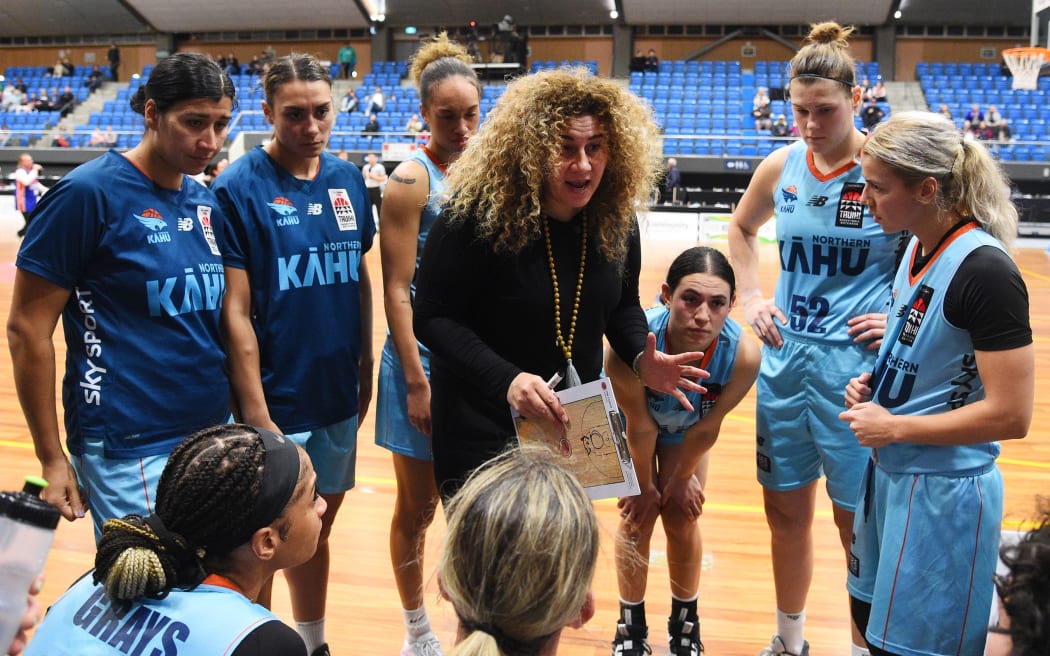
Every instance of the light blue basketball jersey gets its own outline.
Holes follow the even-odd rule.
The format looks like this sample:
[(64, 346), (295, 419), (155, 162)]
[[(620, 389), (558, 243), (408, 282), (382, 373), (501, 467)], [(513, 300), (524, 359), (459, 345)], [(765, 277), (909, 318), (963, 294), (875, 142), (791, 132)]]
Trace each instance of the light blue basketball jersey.
[[(714, 405), (733, 373), (742, 331), (740, 325), (731, 318), (727, 318), (721, 331), (706, 353), (700, 367), (710, 373), (710, 377), (699, 382), (708, 390), (704, 395), (694, 391), (684, 390), (686, 396), (695, 409), (691, 412), (685, 410), (676, 398), (668, 394), (659, 394), (646, 390), (646, 395), (649, 412), (659, 430), (658, 439), (682, 440), (686, 430), (701, 420)], [(666, 335), (670, 312), (665, 306), (657, 306), (645, 311), (650, 331), (657, 337), (657, 350), (666, 352)]]
[[(1002, 249), (1001, 244), (974, 224), (961, 229), (941, 246), (919, 274), (913, 277), (910, 272), (919, 242), (914, 238), (907, 250), (894, 282), (894, 310), (890, 315), (875, 374), (873, 400), (893, 413), (901, 415), (923, 415), (947, 412), (984, 398), (984, 387), (976, 365), (973, 343), (968, 332), (950, 324), (944, 315), (944, 301), (947, 290), (961, 263), (978, 247), (990, 245)], [(932, 473), (968, 470), (988, 465), (999, 456), (1000, 446), (996, 441), (965, 446), (932, 446), (908, 443), (894, 444), (877, 450), (879, 464), (884, 470), (901, 473)]]
[(371, 248), (376, 230), (360, 170), (328, 153), (321, 154), (319, 173), (311, 180), (299, 180), (278, 165), (258, 146), (231, 164), (215, 181), (214, 190), (231, 223), (223, 254), (226, 265), (247, 270), (250, 279), (254, 324), (259, 344), (262, 381), (272, 419), (287, 433), (305, 432), (351, 418), (358, 412), (358, 373), (361, 345), (359, 268), (363, 255)]
[(899, 233), (887, 234), (874, 222), (861, 198), (864, 184), (860, 166), (854, 162), (822, 177), (812, 163), (812, 156), (802, 140), (791, 146), (774, 194), (774, 201), (781, 270), (777, 284), (775, 302), (788, 317), (788, 325), (777, 327), (785, 337), (830, 344), (853, 344), (845, 323), (849, 318), (869, 312), (887, 312), (890, 301), (890, 284), (896, 264), (896, 254), (901, 238)]
[[(419, 432), (408, 419), (407, 402), (407, 386), (401, 364), (388, 328), (381, 359), (378, 384), (376, 424), (376, 443), (395, 452), (420, 459), (432, 459), (430, 437)], [(419, 148), (412, 152), (408, 160), (415, 161), (425, 168), (428, 174), (429, 188), (426, 206), (421, 213), (415, 258), (415, 270), (417, 274), (424, 244), (432, 226), (440, 214), (445, 192), (445, 173), (434, 163), (423, 149)], [(430, 351), (417, 340), (422, 365), (428, 378), (430, 373)], [(414, 274), (410, 289), (413, 300), (416, 292), (416, 278)]]
[(222, 587), (203, 584), (191, 590), (172, 589), (163, 600), (145, 599), (125, 607), (114, 604), (105, 596), (104, 588), (94, 584), (90, 574), (83, 577), (51, 606), (25, 652), (25, 656), (120, 656), (162, 654), (228, 654), (253, 630), (265, 623), (280, 620), (267, 609), (250, 601), (242, 593)]
[[(421, 254), (428, 234), (434, 222), (440, 214), (445, 194), (445, 179), (446, 175), (430, 158), (423, 149), (419, 148), (412, 152), (408, 160), (419, 162), (427, 170), (429, 182), (429, 192), (426, 205), (421, 214), (417, 241), (416, 260), (416, 271), (418, 271)], [(411, 287), (413, 299), (415, 294), (416, 285), (414, 277)]]

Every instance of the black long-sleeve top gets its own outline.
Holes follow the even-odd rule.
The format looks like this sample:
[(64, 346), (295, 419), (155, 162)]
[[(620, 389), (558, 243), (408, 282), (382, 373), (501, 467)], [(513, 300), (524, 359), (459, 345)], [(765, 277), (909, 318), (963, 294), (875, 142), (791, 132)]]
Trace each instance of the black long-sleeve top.
[[(474, 222), (468, 219), (450, 228), (448, 211), (437, 219), (429, 234), (421, 257), (414, 303), (414, 328), (417, 338), (432, 351), (431, 376), (431, 403), (435, 470), (442, 495), (451, 495), (469, 472), (503, 449), (515, 434), (506, 394), (513, 379), (523, 371), (546, 378), (565, 371), (565, 358), (555, 339), (554, 295), (544, 237), (539, 235), (516, 254), (496, 254), (491, 241), (476, 238)], [(583, 383), (597, 379), (602, 369), (603, 334), (620, 357), (629, 362), (644, 349), (647, 326), (639, 300), (640, 245), (637, 227), (631, 234), (624, 263), (611, 263), (597, 250), (595, 221), (590, 219), (583, 287), (572, 350), (573, 362)], [(578, 216), (566, 224), (552, 219), (548, 225), (559, 285), (563, 336), (568, 339), (578, 273), (581, 243), (581, 220)]]

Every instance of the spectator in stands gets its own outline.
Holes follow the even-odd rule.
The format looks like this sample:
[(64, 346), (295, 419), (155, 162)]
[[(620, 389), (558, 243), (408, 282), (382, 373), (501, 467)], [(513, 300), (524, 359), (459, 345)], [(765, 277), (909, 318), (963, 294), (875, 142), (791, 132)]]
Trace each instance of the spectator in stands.
[(938, 113), (954, 123), (954, 118), (950, 109), (948, 105), (942, 103), (938, 109)]
[(92, 132), (87, 145), (90, 147), (109, 147), (110, 144), (107, 142), (105, 134), (100, 126), (97, 126)]
[(107, 52), (107, 59), (110, 70), (110, 77), (114, 82), (119, 81), (119, 68), (121, 61), (121, 53), (119, 48), (115, 43), (111, 43), (110, 47)]
[(22, 153), (19, 157), (16, 169), (12, 176), (15, 182), (15, 207), (23, 216), (25, 224), (17, 233), (19, 237), (23, 237), (29, 224), (32, 214), (40, 198), (48, 189), (38, 180), (42, 170), (41, 164), (34, 162), (32, 156), (28, 153)]
[(65, 117), (73, 111), (74, 111), (76, 104), (76, 98), (72, 91), (70, 86), (66, 85), (63, 90), (58, 96), (55, 103), (55, 109), (60, 112), (60, 117)]
[(357, 110), (359, 106), (359, 101), (354, 92), (354, 88), (348, 88), (340, 103), (340, 112), (352, 112)]
[(659, 71), (659, 60), (654, 49), (650, 48), (646, 57), (644, 69), (647, 72), (652, 72), (654, 73)]
[(979, 139), (988, 141), (997, 139), (997, 132), (988, 125), (986, 120), (980, 120), (972, 129), (973, 136)]
[(423, 130), (423, 123), (418, 114), (412, 114), (405, 127), (405, 131), (413, 134), (417, 134)]
[(356, 76), (356, 70), (355, 70), (357, 58), (356, 51), (348, 41), (338, 52), (337, 58), (339, 62), (343, 79), (349, 79)]
[(11, 140), (11, 133), (6, 123), (2, 123), (0, 126), (0, 147), (6, 147)]
[(370, 97), (365, 108), (364, 112), (366, 115), (375, 113), (384, 110), (385, 104), (385, 97), (380, 86), (376, 86), (373, 93)]
[(987, 125), (991, 129), (994, 134), (994, 138), (998, 138), (999, 130), (1003, 120), (1003, 116), (994, 104), (989, 106), (985, 116), (985, 121)]
[(872, 86), (870, 82), (870, 79), (866, 77), (862, 79), (860, 86), (863, 100), (866, 102), (868, 100), (872, 97)]
[(865, 129), (870, 132), (885, 116), (885, 112), (878, 104), (874, 97), (870, 97), (867, 104), (861, 112), (861, 118)]
[(784, 114), (779, 114), (773, 123), (771, 130), (772, 137), (789, 137), (790, 127)]
[(974, 103), (969, 111), (964, 116), (963, 131), (973, 131), (974, 126), (985, 119), (984, 113), (980, 110), (980, 106), (978, 103)]
[(387, 181), (387, 174), (385, 168), (382, 163), (378, 163), (376, 153), (368, 153), (366, 159), (366, 163), (361, 170), (374, 212), (375, 217), (378, 218), (381, 210), (383, 190)]
[(883, 103), (887, 102), (887, 91), (883, 82), (880, 78), (871, 90), (870, 95), (876, 102)]
[(636, 49), (634, 55), (631, 59), (629, 69), (632, 72), (641, 72), (645, 71), (646, 65), (646, 59), (641, 49)]
[(37, 112), (52, 111), (54, 107), (50, 98), (49, 97), (46, 89), (41, 88), (38, 95), (31, 100), (32, 110)]
[(228, 75), (235, 76), (240, 74), (240, 64), (238, 59), (233, 52), (229, 52), (225, 58), (225, 64), (224, 69)]
[(260, 75), (263, 71), (264, 65), (259, 55), (255, 53), (247, 66), (247, 73), (251, 75)]
[(662, 187), (663, 196), (662, 201), (665, 203), (674, 202), (676, 203), (684, 200), (684, 189), (682, 185), (681, 173), (677, 166), (677, 162), (675, 158), (668, 158), (667, 160), (663, 188)]
[(760, 94), (756, 94), (754, 99), (753, 108), (751, 113), (755, 121), (755, 131), (771, 130), (772, 125), (772, 110), (769, 96), (765, 94), (764, 88), (759, 88)]
[(47, 69), (48, 74), (52, 77), (64, 77), (72, 74), (67, 71), (61, 57), (53, 66)]
[(117, 146), (117, 137), (112, 126), (113, 125), (107, 125), (103, 133), (104, 135), (104, 142), (103, 142), (106, 147), (113, 147)]
[(757, 89), (753, 99), (753, 109), (757, 109), (764, 104), (770, 104), (771, 100), (766, 87), (760, 86)]
[(362, 134), (370, 136), (380, 133), (383, 129), (378, 121), (377, 115), (373, 113), (370, 116), (369, 120), (364, 127)]
[(1005, 143), (1012, 140), (1012, 133), (1006, 118), (1002, 118), (999, 125), (998, 136), (998, 141)]
[(15, 87), (20, 90), (23, 95), (24, 96), (28, 94), (28, 88), (24, 81), (21, 77), (17, 77), (15, 81)]
[(4, 111), (16, 111), (25, 103), (25, 97), (22, 91), (12, 83), (8, 82), (0, 95), (0, 108)]
[(102, 85), (103, 79), (103, 75), (99, 66), (97, 64), (93, 66), (91, 71), (85, 80), (84, 85), (88, 88), (90, 93), (97, 91)]
[(68, 148), (72, 145), (67, 131), (64, 127), (60, 127), (55, 133), (51, 142), (51, 147), (60, 148)]

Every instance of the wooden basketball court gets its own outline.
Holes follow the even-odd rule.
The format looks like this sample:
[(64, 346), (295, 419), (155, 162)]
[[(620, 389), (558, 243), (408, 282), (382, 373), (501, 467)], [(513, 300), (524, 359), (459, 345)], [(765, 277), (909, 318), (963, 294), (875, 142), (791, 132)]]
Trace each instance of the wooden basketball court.
[[(701, 633), (708, 654), (723, 656), (752, 656), (768, 642), (776, 627), (768, 532), (754, 470), (754, 391), (727, 419), (713, 454), (702, 524), (706, 560), (700, 588)], [(334, 530), (328, 617), (328, 640), (335, 656), (399, 655), (404, 631), (387, 548), (395, 488), (389, 453), (373, 444), (374, 418), (370, 412), (360, 430), (357, 486), (346, 498)], [(1050, 255), (1043, 246), (1015, 252), (1030, 293), (1038, 369), (1035, 418), (1028, 438), (1004, 444), (999, 462), (1006, 482), (1006, 528), (1017, 528), (1033, 517), (1036, 495), (1050, 493), (1050, 380), (1045, 364), (1050, 363)], [(807, 610), (807, 636), (814, 656), (848, 653), (849, 634), (844, 562), (826, 496), (821, 491), (815, 523), (815, 573)], [(612, 541), (619, 517), (613, 500), (596, 503), (604, 539), (594, 589), (598, 604), (597, 616), (584, 628), (564, 632), (560, 653), (567, 656), (608, 655), (618, 610)], [(0, 489), (19, 489), (22, 475), (40, 473), (15, 393), (5, 331), (0, 364)], [(48, 605), (76, 578), (92, 566), (94, 550), (91, 522), (61, 523), (46, 567), (47, 582), (41, 598)], [(665, 653), (664, 622), (670, 607), (663, 533), (658, 527), (653, 539), (647, 610), (655, 654)], [(446, 649), (453, 644), (456, 620), (450, 604), (440, 599), (433, 570), (444, 525), (440, 515), (429, 533), (426, 564), (426, 599), (434, 629)], [(0, 320), (6, 326), (11, 294), (20, 215), (3, 208), (0, 217)], [(641, 288), (643, 300), (654, 299), (671, 259), (693, 243), (645, 242)], [(385, 334), (377, 246), (368, 256), (376, 302), (375, 342), (377, 359)], [(762, 253), (764, 291), (771, 294), (776, 274), (776, 250), (768, 245)], [(292, 617), (283, 583), (278, 581), (274, 594), (276, 614), (290, 623)], [(64, 350), (59, 331), (55, 332), (60, 363)], [(739, 307), (732, 315), (743, 322)]]

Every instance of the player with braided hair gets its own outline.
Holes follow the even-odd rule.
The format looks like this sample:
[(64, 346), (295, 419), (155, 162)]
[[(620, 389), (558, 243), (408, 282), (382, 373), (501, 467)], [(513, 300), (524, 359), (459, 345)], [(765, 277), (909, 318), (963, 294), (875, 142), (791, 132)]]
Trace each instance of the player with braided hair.
[(316, 475), (307, 456), (294, 442), (267, 430), (238, 423), (207, 428), (188, 437), (171, 455), (158, 484), (156, 512), (146, 517), (131, 515), (107, 521), (99, 544), (93, 575), (82, 577), (50, 608), (25, 654), (103, 654), (150, 653), (150, 649), (198, 654), (215, 653), (262, 656), (305, 653), (305, 646), (298, 634), (255, 601), (263, 585), (277, 570), (298, 565), (309, 559), (316, 549), (326, 502), (315, 490)]

